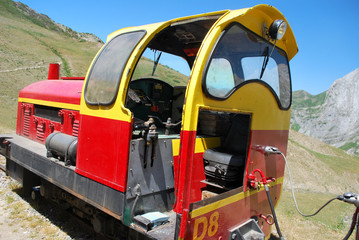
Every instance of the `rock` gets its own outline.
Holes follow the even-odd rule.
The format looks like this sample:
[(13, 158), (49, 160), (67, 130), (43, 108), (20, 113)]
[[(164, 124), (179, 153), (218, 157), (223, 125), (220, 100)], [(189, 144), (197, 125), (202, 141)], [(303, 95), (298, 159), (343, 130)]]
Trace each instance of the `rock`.
[[(336, 147), (340, 147), (352, 154), (359, 154), (359, 72), (359, 68), (354, 71), (339, 79), (334, 82), (326, 93), (324, 104), (312, 105), (308, 104), (304, 106), (297, 106), (294, 102), (292, 112), (292, 127), (295, 123), (298, 128), (299, 132), (316, 138)], [(308, 100), (308, 95), (304, 95)]]

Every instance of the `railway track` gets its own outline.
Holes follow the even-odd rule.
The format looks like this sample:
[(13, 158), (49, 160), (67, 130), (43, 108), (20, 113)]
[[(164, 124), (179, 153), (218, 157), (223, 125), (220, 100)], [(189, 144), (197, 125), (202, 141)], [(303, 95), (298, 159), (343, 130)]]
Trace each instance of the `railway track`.
[(6, 172), (6, 166), (2, 164), (0, 164), (0, 170), (4, 172)]

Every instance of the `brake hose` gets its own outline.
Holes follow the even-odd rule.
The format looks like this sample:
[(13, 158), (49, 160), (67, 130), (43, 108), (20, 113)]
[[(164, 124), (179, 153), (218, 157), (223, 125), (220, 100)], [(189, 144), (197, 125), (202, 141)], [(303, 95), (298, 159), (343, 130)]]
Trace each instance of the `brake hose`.
[(257, 171), (261, 176), (263, 184), (264, 185), (267, 196), (273, 217), (274, 222), (277, 230), (277, 232), (281, 240), (283, 240), (285, 239), (282, 234), (280, 230), (279, 224), (277, 218), (275, 210), (271, 197), (269, 189), (267, 180), (263, 173), (260, 169), (255, 169), (254, 171), (253, 169), (252, 175), (254, 175)]
[(339, 196), (333, 198), (328, 201), (315, 212), (316, 213), (310, 214), (305, 214), (300, 211), (298, 206), (294, 192), (293, 183), (289, 167), (287, 161), (287, 160), (284, 154), (278, 150), (283, 157), (285, 161), (286, 167), (288, 171), (289, 181), (290, 179), (291, 191), (292, 195), (295, 206), (299, 214), (300, 214), (305, 217), (311, 217), (316, 215), (324, 208), (330, 203), (335, 200), (339, 199)]

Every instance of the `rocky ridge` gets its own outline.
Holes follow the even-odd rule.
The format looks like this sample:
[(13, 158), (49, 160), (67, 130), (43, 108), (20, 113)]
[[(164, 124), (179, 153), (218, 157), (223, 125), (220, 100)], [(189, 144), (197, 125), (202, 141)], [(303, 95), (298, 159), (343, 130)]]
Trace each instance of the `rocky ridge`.
[(21, 12), (26, 16), (27, 16), (29, 20), (38, 25), (46, 28), (66, 35), (70, 37), (78, 39), (81, 41), (93, 42), (98, 43), (103, 43), (102, 40), (93, 34), (89, 33), (80, 33), (75, 31), (68, 27), (61, 24), (55, 22), (45, 14), (41, 14), (24, 4), (20, 2), (14, 2), (17, 9)]
[(303, 91), (298, 92), (293, 94), (298, 98), (293, 100), (291, 127), (302, 133), (314, 137), (331, 145), (342, 149), (352, 154), (359, 154), (359, 93), (359, 68), (334, 82), (328, 91), (318, 95), (313, 96)]

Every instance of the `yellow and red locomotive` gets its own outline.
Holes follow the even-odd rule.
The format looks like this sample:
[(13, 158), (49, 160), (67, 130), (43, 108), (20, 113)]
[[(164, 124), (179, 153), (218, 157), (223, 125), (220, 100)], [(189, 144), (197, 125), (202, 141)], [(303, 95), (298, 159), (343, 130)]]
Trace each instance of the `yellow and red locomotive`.
[[(279, 202), (284, 174), (284, 161), (267, 149), (273, 147), (286, 154), (289, 129), (291, 100), (291, 85), (289, 62), (298, 51), (292, 30), (283, 15), (273, 7), (266, 5), (259, 5), (252, 8), (222, 11), (181, 18), (159, 23), (122, 29), (109, 35), (106, 43), (94, 59), (85, 78), (72, 78), (60, 79), (56, 74), (43, 81), (37, 82), (24, 88), (19, 94), (17, 129), (15, 136), (0, 136), (1, 153), (6, 157), (7, 174), (22, 182), (25, 190), (36, 186), (42, 196), (64, 203), (77, 214), (91, 221), (96, 231), (112, 237), (168, 239), (249, 239), (254, 236), (264, 239), (270, 236), (270, 226), (262, 216), (269, 216), (273, 210), (269, 204), (263, 183), (271, 194), (273, 205)], [(186, 81), (173, 80), (169, 76), (157, 74), (160, 59), (182, 61), (189, 67), (190, 75)], [(151, 62), (146, 56), (153, 52), (158, 55)]]

